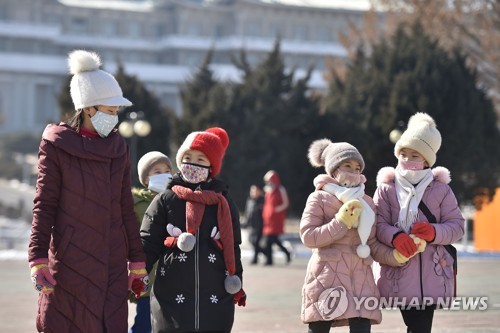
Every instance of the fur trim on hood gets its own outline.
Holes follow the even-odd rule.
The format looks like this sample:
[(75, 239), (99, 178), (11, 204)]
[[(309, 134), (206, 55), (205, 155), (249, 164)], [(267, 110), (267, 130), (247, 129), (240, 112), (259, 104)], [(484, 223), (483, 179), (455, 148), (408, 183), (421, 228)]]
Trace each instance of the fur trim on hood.
[[(395, 167), (383, 167), (378, 172), (376, 181), (378, 186), (384, 183), (390, 183), (394, 181), (395, 177)], [(447, 168), (443, 167), (436, 167), (432, 169), (432, 172), (435, 180), (448, 185), (451, 181), (451, 177), (450, 172)]]

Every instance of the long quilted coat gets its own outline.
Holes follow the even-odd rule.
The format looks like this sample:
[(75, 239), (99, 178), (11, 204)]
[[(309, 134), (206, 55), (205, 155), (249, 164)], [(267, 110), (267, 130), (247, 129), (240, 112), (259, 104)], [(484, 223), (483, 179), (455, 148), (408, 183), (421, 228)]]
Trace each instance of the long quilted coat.
[[(392, 255), (392, 249), (378, 242), (376, 238), (376, 228), (374, 223), (368, 241), (371, 251), (371, 256), (363, 259), (356, 254), (356, 248), (361, 242), (356, 228), (349, 229), (340, 221), (336, 219), (335, 215), (343, 204), (337, 197), (323, 190), (315, 190), (308, 198), (300, 223), (300, 234), (302, 242), (313, 251), (308, 266), (302, 292), (302, 305), (301, 318), (304, 323), (316, 322), (325, 320), (318, 309), (318, 301), (322, 292), (330, 288), (341, 287), (345, 288), (347, 299), (347, 310), (333, 321), (332, 326), (348, 326), (348, 318), (361, 317), (369, 319), (373, 325), (381, 322), (381, 312), (378, 308), (373, 310), (362, 306), (357, 310), (354, 297), (379, 297), (379, 292), (375, 283), (371, 265), (374, 260), (395, 266), (399, 265)], [(364, 199), (374, 210), (373, 200), (365, 194)], [(337, 183), (334, 179), (325, 175), (323, 179), (330, 178), (327, 182)]]
[(282, 186), (278, 173), (273, 173), (269, 180), (274, 186), (271, 188), (265, 188), (265, 193), (263, 211), (262, 213), (263, 217), (263, 235), (280, 235), (284, 233), (284, 229), (287, 212), (286, 208), (278, 211), (277, 208), (284, 204), (283, 192), (286, 193), (286, 189)]
[[(168, 223), (184, 232), (186, 231), (186, 201), (180, 198), (170, 189), (177, 184), (194, 190), (198, 185), (185, 183), (178, 174), (173, 177), (166, 191), (156, 196), (146, 211), (141, 228), (141, 236), (147, 258), (147, 270), (151, 271), (154, 263), (158, 261), (155, 280), (151, 293), (152, 324), (154, 333), (195, 332), (230, 332), (233, 324), (235, 309), (233, 302), (233, 295), (227, 293), (224, 287), (224, 281), (226, 277), (226, 269), (222, 250), (216, 245), (212, 233), (217, 224), (217, 204), (205, 206), (201, 224), (195, 234), (196, 240), (195, 247), (189, 252), (182, 251), (177, 246), (169, 247), (164, 246), (165, 238), (173, 236), (167, 229)], [(220, 180), (213, 179), (200, 184), (201, 190), (209, 190), (221, 193), (226, 197), (229, 205), (233, 229), (236, 275), (242, 278), (242, 268), (240, 247), (241, 241), (241, 233), (238, 209), (228, 194), (228, 186)]]
[(128, 149), (123, 139), (115, 130), (106, 138), (91, 138), (83, 137), (65, 124), (47, 126), (43, 134), (39, 149), (38, 176), (34, 203), (32, 228), (29, 249), (29, 260), (48, 257), (50, 269), (57, 283), (53, 293), (49, 295), (40, 294), (36, 329), (47, 333), (82, 332), (88, 333), (111, 332), (127, 333), (128, 308), (127, 303), (127, 260), (134, 262), (145, 261), (134, 211), (130, 185)]
[[(462, 237), (464, 230), (464, 219), (460, 211), (454, 194), (448, 184), (450, 180), (449, 171), (442, 167), (433, 169), (434, 179), (428, 186), (423, 195), (422, 200), (438, 221), (434, 226), (436, 233), (435, 240), (427, 244), (425, 251), (413, 257), (402, 267), (390, 267), (382, 264), (381, 271), (381, 276), (378, 282), (381, 295), (385, 297), (397, 297), (400, 303), (405, 305), (414, 304), (411, 298), (415, 298), (420, 305), (423, 297), (431, 297), (434, 305), (439, 303), (438, 297), (444, 298), (453, 296), (454, 287), (453, 259), (443, 246), (457, 241)], [(378, 187), (373, 199), (377, 207), (377, 236), (380, 241), (391, 246), (392, 240), (395, 234), (401, 231), (395, 224), (398, 219), (400, 209), (395, 188), (394, 173), (394, 168), (386, 168), (380, 170), (377, 179)], [(419, 210), (419, 221), (428, 221), (427, 217)]]

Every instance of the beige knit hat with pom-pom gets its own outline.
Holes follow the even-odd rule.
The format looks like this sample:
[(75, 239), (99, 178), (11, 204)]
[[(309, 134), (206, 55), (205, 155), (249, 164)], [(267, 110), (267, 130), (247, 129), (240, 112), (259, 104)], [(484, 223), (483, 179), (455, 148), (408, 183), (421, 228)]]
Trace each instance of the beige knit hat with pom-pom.
[(98, 68), (102, 65), (99, 55), (93, 52), (82, 50), (75, 50), (70, 53), (68, 57), (68, 64), (69, 70), (73, 77), (70, 84), (70, 92), (76, 110), (97, 105), (116, 106), (129, 106), (133, 104), (128, 99), (124, 98), (121, 88), (115, 78), (110, 74)]
[(339, 167), (342, 162), (349, 160), (355, 160), (359, 162), (362, 172), (365, 166), (364, 160), (358, 150), (350, 144), (346, 142), (333, 143), (328, 139), (321, 139), (313, 142), (310, 147), (308, 153), (308, 158), (312, 166), (317, 167), (325, 166), (325, 170), (328, 175), (333, 176), (333, 172)]
[(442, 140), (440, 133), (436, 128), (436, 124), (433, 118), (427, 114), (419, 112), (410, 117), (406, 131), (402, 134), (400, 139), (396, 143), (394, 150), (395, 157), (398, 157), (401, 149), (406, 148), (410, 148), (420, 153), (428, 163), (430, 168), (433, 166), (436, 160), (436, 155), (441, 145)]

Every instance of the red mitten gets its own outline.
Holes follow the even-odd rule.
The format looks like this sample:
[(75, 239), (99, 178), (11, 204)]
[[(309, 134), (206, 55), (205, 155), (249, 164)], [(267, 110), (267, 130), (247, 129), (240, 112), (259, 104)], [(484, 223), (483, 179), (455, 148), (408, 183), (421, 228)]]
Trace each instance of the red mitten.
[(178, 237), (174, 237), (170, 236), (168, 238), (167, 236), (164, 242), (164, 245), (167, 247), (171, 248), (176, 247), (177, 243)]
[(395, 248), (404, 256), (408, 258), (412, 256), (413, 254), (417, 252), (417, 247), (414, 241), (410, 236), (403, 232), (401, 232), (393, 239), (392, 243)]
[[(144, 262), (130, 262), (128, 266), (129, 266), (128, 286), (128, 290), (132, 290), (137, 298), (138, 298), (147, 292), (149, 284), (149, 278), (145, 269), (146, 265)], [(135, 285), (135, 289), (133, 289), (133, 285)]]
[(29, 263), (31, 270), (31, 278), (35, 288), (37, 291), (45, 294), (49, 294), (53, 292), (56, 282), (49, 270), (48, 263), (48, 258), (39, 258)]
[(421, 239), (425, 240), (427, 242), (432, 242), (435, 238), (436, 234), (434, 226), (430, 223), (426, 222), (414, 222), (412, 226), (410, 233)]
[(241, 306), (245, 307), (247, 297), (242, 287), (235, 295), (234, 293), (234, 304), (238, 304), (236, 305)]
[(131, 289), (136, 299), (140, 298), (143, 295), (148, 291), (149, 282), (149, 278), (150, 277), (146, 276), (144, 278), (140, 279), (136, 279), (133, 281)]

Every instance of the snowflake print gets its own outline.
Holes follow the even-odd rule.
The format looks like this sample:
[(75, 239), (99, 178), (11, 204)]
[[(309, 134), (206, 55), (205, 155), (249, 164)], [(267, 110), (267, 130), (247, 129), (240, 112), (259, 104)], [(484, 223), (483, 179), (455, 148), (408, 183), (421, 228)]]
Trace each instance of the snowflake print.
[(178, 257), (179, 261), (180, 262), (185, 262), (187, 258), (187, 255), (185, 253), (181, 253), (181, 255), (180, 253)]
[(208, 256), (208, 260), (212, 263), (214, 263), (216, 261), (216, 257), (215, 254), (211, 254)]
[(229, 273), (226, 269), (225, 274), (227, 276), (229, 276)]
[(211, 295), (210, 299), (212, 303), (216, 303), (214, 304), (218, 303), (218, 299), (216, 295)]
[(160, 272), (161, 276), (165, 276), (165, 271), (164, 267), (161, 267), (161, 268)]
[(179, 294), (178, 296), (177, 294), (176, 300), (178, 304), (183, 303), (185, 299), (186, 298), (182, 295), (184, 294)]

